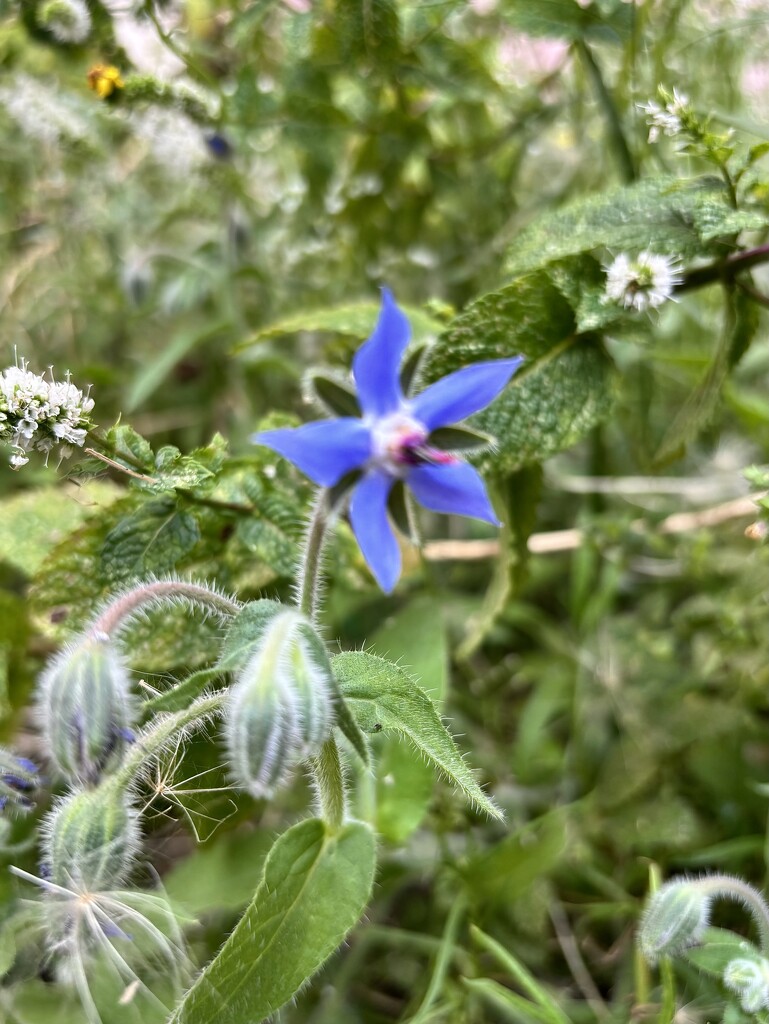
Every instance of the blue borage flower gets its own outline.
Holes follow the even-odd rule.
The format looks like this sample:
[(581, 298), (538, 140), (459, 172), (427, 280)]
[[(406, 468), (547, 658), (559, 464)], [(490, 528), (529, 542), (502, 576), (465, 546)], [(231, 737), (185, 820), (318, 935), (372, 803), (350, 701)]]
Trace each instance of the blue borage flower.
[(254, 434), (252, 440), (285, 456), (319, 486), (333, 487), (354, 470), (363, 473), (353, 490), (350, 506), (351, 524), (362, 553), (383, 591), (392, 591), (401, 572), (400, 550), (388, 517), (388, 501), (393, 486), (401, 480), (421, 505), (432, 511), (473, 517), (499, 525), (477, 469), (430, 442), (433, 431), (457, 423), (485, 407), (498, 395), (524, 360), (520, 357), (476, 363), (452, 373), (411, 399), (404, 396), (399, 375), (401, 360), (410, 338), (410, 327), (406, 316), (397, 306), (389, 290), (383, 288), (381, 313), (372, 334), (353, 357), (353, 375), (362, 416), (313, 422), (296, 428), (277, 429)]

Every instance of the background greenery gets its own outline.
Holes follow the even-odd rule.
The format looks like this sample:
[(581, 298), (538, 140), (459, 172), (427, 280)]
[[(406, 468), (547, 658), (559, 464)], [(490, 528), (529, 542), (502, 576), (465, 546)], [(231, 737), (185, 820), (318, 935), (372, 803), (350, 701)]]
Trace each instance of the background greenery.
[[(719, 131), (734, 127), (735, 162), (767, 140), (769, 10), (764, 2), (571, 0), (498, 1), (318, 0), (303, 14), (296, 2), (191, 0), (177, 8), (141, 6), (131, 15), (90, 2), (95, 31), (85, 45), (61, 46), (38, 25), (36, 4), (0, 2), (0, 348), (5, 366), (18, 354), (93, 386), (96, 419), (106, 430), (119, 414), (137, 430), (112, 430), (105, 444), (132, 476), (91, 459), (67, 480), (34, 460), (18, 475), (0, 463), (0, 739), (35, 757), (35, 728), (26, 709), (42, 661), (116, 585), (146, 573), (180, 572), (215, 580), (244, 598), (287, 595), (310, 488), (290, 466), (247, 440), (262, 418), (308, 417), (306, 368), (322, 364), (342, 371), (376, 317), (378, 287), (386, 282), (411, 314), (416, 340), (429, 343), (424, 380), (484, 354), (526, 353), (531, 372), (482, 425), (499, 435), (500, 452), (485, 465), (503, 520), (502, 557), (462, 558), (464, 540), (492, 538), (484, 527), (425, 517), (425, 537), (455, 542), (422, 559), (412, 550), (395, 597), (378, 594), (344, 523), (337, 530), (324, 617), (327, 637), (398, 659), (437, 698), (480, 778), (508, 814), (505, 826), (477, 817), (399, 741), (380, 736), (376, 777), (357, 786), (360, 816), (373, 817), (381, 836), (378, 884), (365, 922), (281, 1022), (669, 1021), (658, 977), (637, 959), (632, 938), (654, 863), (663, 875), (720, 869), (766, 887), (769, 682), (768, 547), (743, 534), (751, 512), (711, 524), (698, 512), (749, 493), (742, 469), (769, 460), (769, 357), (765, 313), (743, 290), (711, 283), (646, 316), (601, 306), (602, 269), (618, 252), (651, 246), (697, 267), (764, 240), (769, 188), (760, 149), (743, 177), (736, 211), (708, 163), (666, 141), (651, 147), (638, 103), (675, 84)], [(181, 794), (152, 804), (147, 857), (195, 924), (188, 932), (196, 962), (208, 961), (252, 895), (269, 842), (311, 799), (303, 779), (268, 805), (217, 790), (227, 779), (220, 746), (198, 739), (168, 769)], [(158, 690), (216, 656), (213, 624), (180, 620), (162, 630), (141, 623), (133, 639), (136, 673)], [(0, 1006), (12, 1021), (80, 1021), (32, 954), (13, 961), (5, 935), (0, 963), (8, 972)], [(677, 1021), (747, 1020), (716, 983), (691, 970), (676, 979)], [(29, 823), (15, 821), (2, 835), (8, 861), (36, 870)], [(97, 62), (119, 66), (127, 84), (104, 102), (88, 89), (86, 74)], [(186, 111), (186, 128), (152, 119), (158, 110)], [(23, 893), (4, 874), (0, 886), (8, 911)], [(744, 929), (740, 912), (727, 910), (718, 923)], [(164, 74), (158, 70), (147, 39), (160, 40)], [(760, 267), (747, 287), (762, 290)]]

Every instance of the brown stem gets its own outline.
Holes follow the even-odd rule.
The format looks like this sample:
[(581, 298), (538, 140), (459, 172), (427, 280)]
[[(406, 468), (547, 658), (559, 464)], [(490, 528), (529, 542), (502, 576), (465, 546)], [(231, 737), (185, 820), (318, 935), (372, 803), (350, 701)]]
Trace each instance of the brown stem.
[(685, 276), (684, 281), (677, 290), (681, 292), (691, 290), (718, 281), (732, 281), (737, 274), (750, 269), (755, 266), (769, 261), (769, 243), (757, 247), (730, 255), (724, 260), (720, 260), (706, 266), (689, 271)]

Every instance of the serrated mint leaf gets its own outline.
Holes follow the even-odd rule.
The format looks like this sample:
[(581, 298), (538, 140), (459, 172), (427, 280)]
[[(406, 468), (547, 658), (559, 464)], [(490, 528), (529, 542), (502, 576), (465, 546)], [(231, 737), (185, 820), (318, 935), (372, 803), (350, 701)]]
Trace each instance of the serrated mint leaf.
[(122, 520), (110, 531), (105, 540), (101, 555), (104, 572), (111, 578), (117, 580), (152, 574), (161, 574), (172, 570), (180, 560), (192, 550), (199, 539), (200, 533), (195, 516), (190, 512), (177, 509), (175, 502), (169, 499), (157, 499), (145, 503), (131, 515)]
[(427, 384), (472, 362), (522, 355), (527, 360), (506, 389), (487, 409), (473, 417), (470, 424), (495, 438), (495, 447), (477, 456), (474, 462), (486, 471), (513, 472), (533, 462), (540, 462), (577, 442), (610, 413), (615, 395), (615, 370), (597, 335), (578, 335), (575, 315), (570, 304), (545, 271), (522, 276), (501, 290), (480, 297), (452, 322), (428, 353), (424, 378)]
[(704, 178), (688, 180), (666, 177), (647, 179), (628, 185), (612, 188), (577, 200), (542, 216), (521, 232), (509, 249), (505, 267), (506, 273), (512, 277), (560, 259), (611, 245), (613, 252), (643, 250), (684, 257), (699, 255), (709, 248), (699, 231), (696, 218), (704, 216), (711, 202), (726, 215), (731, 211), (726, 203), (725, 188), (720, 179)]
[(299, 554), (299, 546), (295, 537), (289, 535), (276, 523), (263, 518), (247, 518), (239, 521), (236, 527), (236, 536), (241, 543), (277, 574), (286, 577), (291, 576), (296, 567)]

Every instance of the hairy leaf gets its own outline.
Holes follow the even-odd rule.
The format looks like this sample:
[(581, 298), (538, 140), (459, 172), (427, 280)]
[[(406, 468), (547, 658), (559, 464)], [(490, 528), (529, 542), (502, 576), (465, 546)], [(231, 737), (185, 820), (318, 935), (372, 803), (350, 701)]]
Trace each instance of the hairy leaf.
[(450, 734), (442, 722), (431, 700), (402, 669), (381, 658), (361, 652), (341, 653), (332, 659), (332, 666), (343, 696), (363, 732), (396, 731), (407, 737), (424, 756), (459, 788), (471, 803), (492, 817), (502, 818), (501, 812), (482, 790), (458, 750)]
[(288, 1002), (331, 955), (359, 919), (370, 897), (375, 867), (375, 842), (371, 830), (364, 823), (352, 822), (333, 834), (319, 819), (304, 820), (279, 837), (267, 856), (263, 876), (250, 905), (214, 961), (204, 970), (170, 1020), (169, 1024), (258, 1024)]
[(725, 969), (733, 959), (747, 959), (761, 962), (761, 953), (755, 945), (734, 932), (718, 928), (708, 928), (699, 945), (685, 951), (683, 956), (705, 973), (721, 978)]

